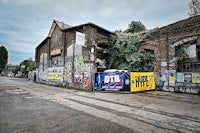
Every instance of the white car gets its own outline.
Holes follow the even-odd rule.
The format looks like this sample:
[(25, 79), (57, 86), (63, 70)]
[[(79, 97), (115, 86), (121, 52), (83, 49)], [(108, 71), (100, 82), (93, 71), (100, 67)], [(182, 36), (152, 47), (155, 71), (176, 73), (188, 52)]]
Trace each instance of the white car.
[(9, 73), (8, 72), (7, 77), (13, 77), (15, 75), (10, 73)]

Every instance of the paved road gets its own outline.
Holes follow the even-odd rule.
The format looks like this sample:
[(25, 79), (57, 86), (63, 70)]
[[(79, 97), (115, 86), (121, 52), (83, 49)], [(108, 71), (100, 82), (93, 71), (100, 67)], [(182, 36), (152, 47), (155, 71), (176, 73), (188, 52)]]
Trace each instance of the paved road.
[(25, 79), (18, 79), (14, 78), (0, 77), (0, 128), (2, 132), (100, 132), (175, 132), (200, 132), (200, 97), (196, 95), (170, 93), (153, 91), (154, 92), (136, 93), (135, 94), (129, 93), (111, 93), (91, 92), (87, 92), (63, 88), (59, 88), (40, 84), (34, 83)]

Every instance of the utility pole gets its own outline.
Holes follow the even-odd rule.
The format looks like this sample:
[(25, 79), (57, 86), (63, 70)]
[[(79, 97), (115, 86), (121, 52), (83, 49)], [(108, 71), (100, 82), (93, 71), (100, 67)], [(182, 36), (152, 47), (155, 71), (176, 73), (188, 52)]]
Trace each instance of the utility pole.
[(65, 46), (66, 42), (66, 32), (64, 30), (63, 37), (63, 47), (62, 45), (63, 49), (63, 65), (65, 68), (65, 61), (66, 49), (65, 51), (66, 47), (66, 44)]
[(72, 60), (72, 79), (73, 81), (72, 81), (74, 85), (74, 61), (75, 56), (74, 58), (75, 54), (75, 42), (76, 41), (72, 40), (73, 49)]

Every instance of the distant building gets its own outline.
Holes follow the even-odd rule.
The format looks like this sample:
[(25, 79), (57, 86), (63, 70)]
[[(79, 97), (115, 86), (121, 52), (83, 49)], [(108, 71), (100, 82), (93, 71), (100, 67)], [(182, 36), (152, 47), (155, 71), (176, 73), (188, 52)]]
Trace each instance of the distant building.
[(19, 66), (17, 65), (7, 64), (5, 67), (5, 72), (8, 73), (14, 73), (14, 70)]
[[(38, 82), (43, 82), (49, 84), (61, 83), (71, 87), (78, 88), (90, 89), (92, 86), (92, 80), (91, 78), (97, 70), (97, 68), (100, 68), (105, 65), (101, 63), (94, 63), (97, 61), (106, 63), (103, 60), (107, 53), (98, 53), (97, 48), (108, 49), (108, 39), (113, 33), (93, 23), (88, 23), (75, 26), (71, 26), (62, 22), (54, 20), (51, 26), (48, 36), (36, 47), (35, 52), (35, 59), (37, 70), (37, 78)], [(59, 78), (55, 76), (60, 75), (64, 78)], [(62, 70), (65, 73), (61, 73)]]

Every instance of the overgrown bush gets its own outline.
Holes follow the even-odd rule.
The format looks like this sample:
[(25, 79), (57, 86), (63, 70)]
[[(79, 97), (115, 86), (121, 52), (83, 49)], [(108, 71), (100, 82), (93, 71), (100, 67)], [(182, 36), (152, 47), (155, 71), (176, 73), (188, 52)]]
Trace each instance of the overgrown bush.
[(144, 50), (138, 48), (143, 41), (145, 37), (145, 33), (147, 32), (142, 31), (144, 32), (134, 33), (136, 34), (130, 33), (117, 32), (114, 36), (111, 37), (110, 42), (110, 49), (108, 60), (108, 68), (127, 69), (131, 71), (137, 71), (135, 72), (146, 71), (153, 71), (154, 61), (155, 58), (153, 54)]

